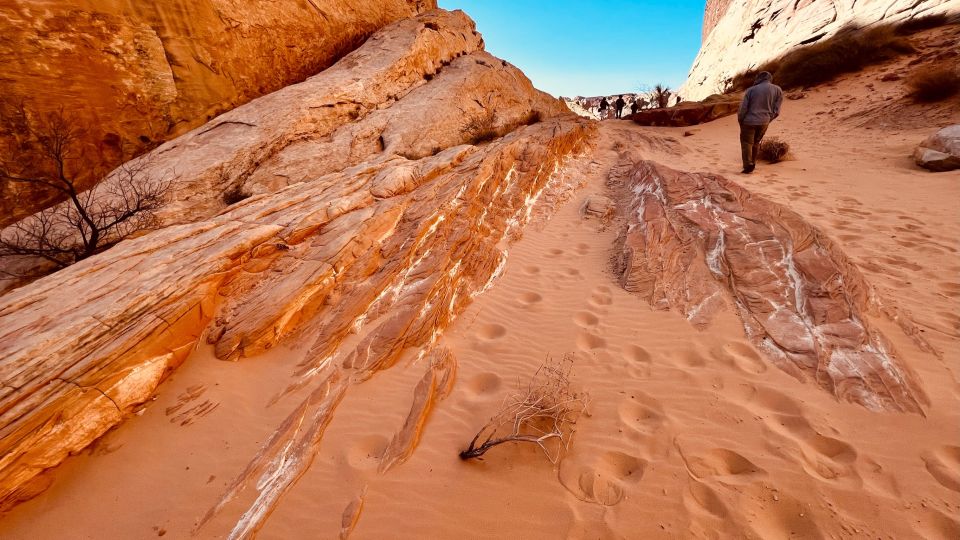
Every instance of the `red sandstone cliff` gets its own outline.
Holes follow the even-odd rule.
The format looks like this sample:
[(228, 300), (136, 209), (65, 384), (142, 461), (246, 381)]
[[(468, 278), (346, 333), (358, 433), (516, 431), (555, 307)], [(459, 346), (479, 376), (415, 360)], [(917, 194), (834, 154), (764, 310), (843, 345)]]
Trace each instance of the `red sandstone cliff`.
[[(0, 97), (9, 104), (22, 101), (33, 118), (61, 108), (86, 130), (82, 141), (86, 155), (76, 168), (86, 170), (94, 163), (108, 169), (123, 159), (185, 132), (230, 109), (319, 72), (362, 43), (374, 31), (394, 21), (435, 7), (435, 0), (407, 0), (357, 1), (327, 0), (251, 2), (233, 0), (161, 1), (153, 0), (0, 0), (0, 63), (5, 67), (0, 82)], [(5, 225), (50, 203), (50, 195), (31, 188), (2, 182), (0, 186), (0, 225)], [(0, 159), (13, 159), (11, 124), (0, 125)], [(87, 173), (84, 182), (95, 181), (96, 173)]]

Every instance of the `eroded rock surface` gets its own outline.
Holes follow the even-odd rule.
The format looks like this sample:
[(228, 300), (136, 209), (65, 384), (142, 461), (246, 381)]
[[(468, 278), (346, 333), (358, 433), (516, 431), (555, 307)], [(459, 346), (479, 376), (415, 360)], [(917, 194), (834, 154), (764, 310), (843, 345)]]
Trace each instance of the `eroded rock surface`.
[(747, 333), (780, 368), (802, 379), (808, 377), (840, 398), (877, 410), (921, 412), (926, 399), (914, 375), (898, 360), (892, 346), (870, 322), (869, 314), (876, 314), (872, 292), (859, 271), (829, 239), (794, 212), (751, 193), (724, 178), (710, 174), (682, 173), (648, 162), (640, 162), (625, 178), (617, 179), (626, 198), (620, 210), (628, 223), (620, 235), (621, 258), (618, 264), (623, 287), (645, 298), (655, 308), (680, 310), (694, 325), (703, 326), (724, 306), (735, 306)]
[(710, 0), (706, 5), (703, 43), (685, 82), (679, 92), (685, 100), (701, 100), (712, 94), (723, 92), (727, 82), (738, 74), (778, 57), (796, 47), (818, 41), (835, 33), (845, 25), (853, 21), (865, 25), (881, 22), (895, 22), (909, 18), (947, 12), (960, 12), (960, 0), (898, 0), (880, 1), (834, 0), (828, 1), (806, 0)]
[[(328, 417), (348, 385), (390, 365), (409, 347), (428, 349), (440, 333), (503, 270), (508, 242), (529, 218), (537, 200), (549, 200), (564, 159), (584, 147), (596, 127), (566, 111), (560, 102), (535, 90), (517, 69), (481, 51), (482, 40), (465, 14), (436, 11), (389, 26), (324, 74), (251, 103), (153, 151), (146, 159), (161, 172), (175, 164), (180, 175), (176, 200), (163, 215), (165, 226), (0, 297), (0, 503), (7, 505), (34, 492), (38, 475), (90, 443), (144, 402), (205, 336), (219, 358), (234, 359), (259, 353), (301, 329), (316, 337), (297, 385), (316, 385), (301, 412), (317, 422), (296, 444), (305, 454), (270, 486), (259, 486), (261, 497), (277, 497), (297, 478), (296, 467), (305, 466)], [(225, 210), (220, 194), (235, 181), (258, 193)], [(479, 145), (469, 144), (477, 134), (464, 125), (474, 118), (488, 118), (494, 141)], [(357, 333), (363, 336), (355, 351), (338, 351), (346, 336)], [(333, 352), (342, 352), (342, 363), (330, 365)]]
[[(88, 161), (116, 165), (122, 153), (150, 147), (187, 131), (240, 104), (315, 74), (358, 46), (375, 31), (395, 21), (436, 7), (435, 0), (406, 0), (352, 1), (330, 0), (251, 2), (228, 0), (201, 0), (188, 2), (80, 0), (2, 0), (0, 10), (5, 35), (0, 44), (0, 63), (5, 67), (0, 89), (4, 101), (24, 101), (29, 114), (40, 115), (63, 108), (87, 130), (81, 142)], [(0, 227), (49, 203), (50, 194), (7, 183), (0, 184)], [(0, 125), (0, 151), (8, 158), (12, 136)], [(86, 183), (97, 179), (84, 177)]]

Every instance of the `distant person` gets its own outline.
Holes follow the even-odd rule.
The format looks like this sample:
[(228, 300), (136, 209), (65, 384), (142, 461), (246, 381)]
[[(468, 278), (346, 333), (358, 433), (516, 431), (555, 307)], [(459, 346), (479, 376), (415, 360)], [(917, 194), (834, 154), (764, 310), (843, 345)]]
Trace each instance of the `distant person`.
[(634, 100), (631, 104), (630, 108), (631, 110), (631, 114), (637, 114), (637, 113), (639, 109), (639, 104), (637, 100)]
[(605, 97), (600, 100), (599, 108), (600, 118), (605, 119), (610, 105)]
[(616, 116), (618, 119), (622, 118), (622, 114), (623, 110), (626, 105), (625, 99), (624, 101), (623, 96), (621, 94), (615, 102)]
[(742, 153), (743, 173), (748, 174), (753, 172), (755, 168), (755, 161), (759, 151), (762, 139), (765, 134), (770, 123), (779, 116), (783, 98), (783, 93), (780, 87), (772, 83), (772, 75), (765, 71), (758, 74), (754, 84), (745, 93), (739, 109), (738, 117), (740, 128), (740, 138)]

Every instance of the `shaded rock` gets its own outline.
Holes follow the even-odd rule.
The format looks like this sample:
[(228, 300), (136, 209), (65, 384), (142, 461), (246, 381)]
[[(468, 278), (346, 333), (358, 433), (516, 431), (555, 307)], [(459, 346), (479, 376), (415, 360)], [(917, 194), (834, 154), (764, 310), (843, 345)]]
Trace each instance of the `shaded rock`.
[(712, 121), (738, 112), (740, 103), (740, 95), (714, 95), (701, 102), (683, 102), (673, 107), (658, 109), (643, 110), (626, 117), (639, 124), (649, 126), (672, 126), (676, 127), (696, 125)]
[[(237, 359), (263, 352), (300, 329), (315, 339), (297, 375), (306, 385), (337, 351), (344, 360), (313, 402), (325, 410), (335, 406), (349, 381), (365, 379), (388, 367), (408, 348), (429, 349), (443, 330), (504, 268), (507, 244), (530, 218), (533, 203), (553, 201), (564, 160), (584, 148), (596, 126), (569, 113), (560, 102), (535, 90), (516, 68), (485, 53), (471, 21), (461, 13), (434, 11), (390, 25), (323, 74), (238, 108), (150, 153), (158, 172), (175, 165), (181, 174), (174, 201), (162, 216), (164, 227), (133, 239), (0, 297), (0, 507), (36, 493), (38, 475), (81, 449), (128, 416), (205, 338), (220, 359)], [(492, 124), (503, 136), (483, 145), (463, 144), (468, 134), (441, 117), (453, 110), (494, 115)], [(225, 209), (221, 193), (235, 184), (251, 188), (253, 195)], [(340, 351), (345, 336), (363, 332), (356, 349)], [(526, 126), (532, 108), (542, 112), (542, 121)], [(478, 105), (464, 103), (484, 93)], [(461, 101), (440, 102), (459, 93)]]
[(942, 129), (922, 142), (915, 151), (913, 156), (917, 165), (935, 172), (942, 172), (960, 169), (960, 125), (954, 125)]
[[(187, 2), (80, 0), (1, 0), (0, 19), (4, 20), (4, 38), (0, 43), (0, 62), (5, 68), (0, 84), (0, 95), (7, 101), (24, 101), (29, 114), (39, 116), (63, 108), (86, 130), (80, 141), (86, 154), (79, 168), (92, 169), (91, 165), (116, 166), (128, 153), (150, 147), (181, 134), (238, 105), (318, 73), (361, 44), (373, 32), (393, 22), (436, 7), (435, 0), (416, 1), (406, 0), (227, 2), (204, 0)], [(6, 182), (0, 185), (0, 227), (53, 202), (51, 193)], [(17, 134), (7, 131), (12, 126), (0, 126), (0, 159), (10, 157)], [(93, 169), (81, 177), (85, 185), (98, 180)]]
[(585, 217), (589, 217), (601, 219), (606, 219), (610, 217), (615, 208), (615, 204), (613, 200), (608, 197), (601, 195), (590, 195), (585, 200), (581, 208), (581, 215)]
[(892, 0), (884, 2), (858, 2), (853, 0), (825, 1), (771, 0), (745, 0), (738, 2), (727, 0), (710, 0), (706, 3), (702, 46), (679, 93), (687, 100), (698, 100), (715, 93), (724, 91), (727, 82), (742, 73), (777, 58), (796, 47), (817, 42), (834, 34), (852, 20), (865, 27), (880, 22), (897, 22), (909, 18), (956, 11), (956, 0)]
[(709, 174), (677, 172), (650, 162), (642, 162), (627, 176), (621, 213), (628, 221), (620, 236), (621, 258), (618, 266), (623, 287), (645, 298), (654, 308), (679, 310), (695, 325), (703, 327), (724, 306), (735, 306), (747, 333), (778, 367), (799, 378), (809, 377), (839, 398), (876, 410), (920, 412), (927, 400), (915, 375), (898, 359), (887, 339), (869, 322), (869, 313), (877, 313), (871, 290), (860, 273), (835, 244), (795, 212), (749, 192), (731, 181)]

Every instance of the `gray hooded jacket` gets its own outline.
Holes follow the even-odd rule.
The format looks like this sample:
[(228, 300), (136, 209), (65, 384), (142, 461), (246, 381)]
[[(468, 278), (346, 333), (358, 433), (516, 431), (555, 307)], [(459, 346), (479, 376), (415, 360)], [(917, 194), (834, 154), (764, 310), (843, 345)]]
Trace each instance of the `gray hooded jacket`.
[(783, 98), (783, 92), (779, 86), (772, 84), (772, 75), (767, 72), (763, 72), (758, 75), (756, 83), (745, 92), (739, 111), (738, 118), (741, 125), (755, 126), (766, 125), (779, 116), (781, 106)]

